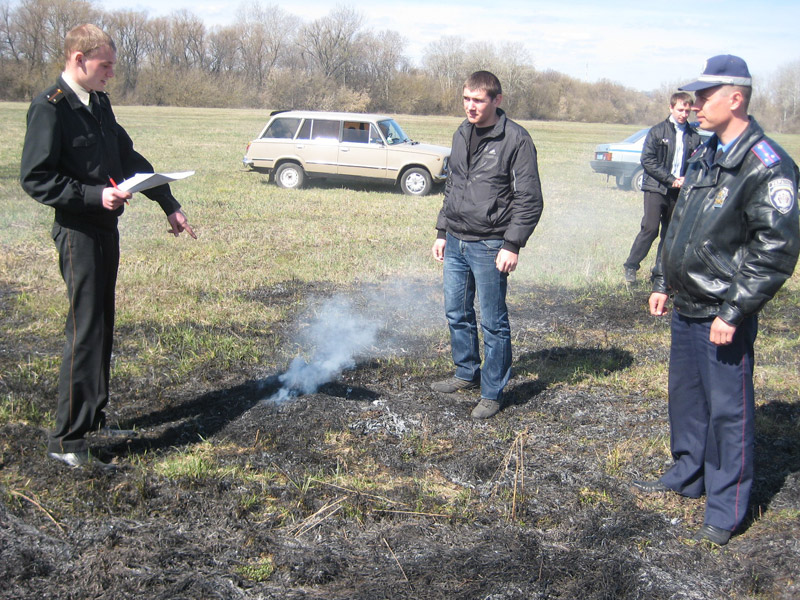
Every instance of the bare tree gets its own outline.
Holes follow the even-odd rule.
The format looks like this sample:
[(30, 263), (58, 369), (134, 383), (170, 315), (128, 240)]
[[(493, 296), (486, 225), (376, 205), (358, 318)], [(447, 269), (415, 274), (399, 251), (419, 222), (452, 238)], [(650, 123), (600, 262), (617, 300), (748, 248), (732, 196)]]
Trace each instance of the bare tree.
[(147, 57), (150, 65), (157, 68), (168, 66), (171, 62), (171, 29), (169, 19), (162, 17), (148, 20), (145, 44)]
[(124, 10), (110, 13), (106, 16), (107, 30), (114, 40), (118, 50), (116, 70), (120, 83), (122, 95), (129, 95), (135, 90), (140, 70), (146, 56), (147, 48), (146, 42), (147, 34), (147, 15), (143, 12)]
[(408, 71), (410, 63), (404, 53), (405, 41), (396, 31), (385, 30), (377, 33), (367, 32), (359, 36), (358, 68), (359, 74), (358, 87), (369, 90), (371, 105), (374, 110), (390, 110), (394, 104), (393, 83), (399, 74)]
[(778, 114), (778, 130), (782, 132), (790, 132), (795, 133), (800, 131), (800, 60), (796, 60), (780, 67), (770, 88), (772, 101)]
[(205, 46), (206, 30), (203, 21), (198, 17), (187, 10), (183, 9), (172, 14), (170, 18), (171, 46), (171, 62), (181, 68), (190, 69), (197, 68), (201, 70), (206, 66), (206, 51)]
[(274, 5), (263, 6), (257, 2), (245, 6), (241, 9), (236, 22), (240, 38), (239, 51), (243, 68), (248, 80), (259, 91), (263, 90), (272, 71), (289, 50), (289, 46), (294, 38), (299, 23), (298, 19)]
[(240, 68), (241, 64), (239, 57), (239, 50), (241, 42), (241, 32), (239, 27), (235, 25), (233, 26), (223, 27), (212, 30), (208, 37), (208, 50), (209, 60), (207, 67), (211, 73), (235, 73)]
[(465, 61), (466, 57), (463, 38), (450, 36), (445, 36), (427, 45), (423, 55), (423, 64), (429, 76), (438, 82), (441, 94), (441, 105), (444, 110), (452, 111), (456, 109), (458, 105), (457, 98), (461, 91), (461, 86), (466, 77), (465, 70)]
[(66, 35), (70, 30), (79, 25), (99, 20), (100, 14), (87, 0), (46, 0), (47, 7), (45, 13), (45, 26), (47, 33), (44, 42), (45, 51), (50, 61), (59, 63), (63, 62), (63, 43)]
[(301, 28), (298, 43), (303, 58), (310, 71), (321, 73), (324, 77), (334, 79), (346, 85), (346, 74), (348, 62), (353, 58), (353, 52), (357, 35), (363, 23), (363, 17), (353, 9), (345, 7), (338, 7), (329, 14), (310, 23)]

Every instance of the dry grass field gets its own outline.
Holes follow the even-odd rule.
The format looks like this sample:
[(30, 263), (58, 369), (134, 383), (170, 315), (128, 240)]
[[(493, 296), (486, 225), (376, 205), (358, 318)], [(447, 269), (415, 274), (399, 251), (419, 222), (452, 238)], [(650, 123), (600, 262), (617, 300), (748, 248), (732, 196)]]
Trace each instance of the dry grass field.
[[(545, 200), (544, 214), (511, 279), (509, 297), (515, 360), (507, 407), (488, 423), (471, 421), (472, 393), (448, 397), (429, 391), (430, 382), (450, 372), (449, 347), (442, 307), (440, 266), (429, 257), (441, 195), (410, 199), (389, 186), (316, 182), (301, 190), (285, 191), (240, 164), (245, 146), (269, 118), (266, 111), (119, 107), (117, 117), (159, 171), (197, 170), (196, 175), (172, 186), (199, 238), (169, 236), (159, 207), (138, 194), (120, 221), (122, 256), (117, 293), (117, 325), (109, 418), (141, 434), (129, 442), (93, 438), (93, 449), (119, 465), (114, 473), (63, 468), (45, 456), (46, 432), (51, 425), (66, 305), (50, 232), (52, 211), (27, 197), (17, 183), (26, 105), (0, 102), (5, 134), (0, 161), (0, 598), (325, 599), (431, 598), (552, 599), (787, 599), (800, 597), (800, 527), (800, 286), (797, 274), (763, 313), (756, 349), (757, 473), (747, 526), (723, 549), (694, 545), (689, 536), (702, 521), (704, 502), (676, 497), (642, 497), (629, 488), (630, 479), (655, 476), (670, 462), (666, 402), (669, 323), (646, 314), (647, 284), (624, 287), (621, 266), (641, 219), (641, 198), (592, 173), (588, 165), (595, 144), (623, 139), (637, 127), (526, 121), (538, 149)], [(448, 145), (459, 118), (397, 116), (412, 139)], [(777, 137), (794, 157), (800, 157), (800, 135)], [(286, 385), (290, 373), (309, 388)]]

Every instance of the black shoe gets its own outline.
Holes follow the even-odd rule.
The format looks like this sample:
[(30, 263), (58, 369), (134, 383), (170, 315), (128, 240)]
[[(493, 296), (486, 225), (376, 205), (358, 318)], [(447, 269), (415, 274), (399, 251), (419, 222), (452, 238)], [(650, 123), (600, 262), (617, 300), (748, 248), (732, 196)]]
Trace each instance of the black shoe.
[(668, 487), (659, 480), (653, 481), (639, 481), (635, 480), (631, 482), (633, 486), (640, 491), (647, 493), (661, 493), (674, 491)]
[(722, 546), (728, 543), (731, 536), (731, 531), (730, 531), (706, 524), (704, 524), (695, 534), (692, 539), (696, 542), (708, 541), (715, 545)]
[(478, 387), (478, 383), (474, 381), (468, 381), (454, 377), (432, 383), (430, 387), (434, 391), (442, 393), (453, 393), (462, 390), (470, 389)]
[(624, 277), (626, 284), (632, 284), (636, 283), (637, 277), (637, 270), (629, 267), (624, 267)]
[(104, 469), (111, 470), (116, 469), (116, 466), (110, 463), (107, 463), (94, 456), (88, 451), (80, 451), (78, 452), (64, 453), (48, 452), (48, 456), (59, 461), (64, 463), (73, 468), (87, 466), (96, 466)]

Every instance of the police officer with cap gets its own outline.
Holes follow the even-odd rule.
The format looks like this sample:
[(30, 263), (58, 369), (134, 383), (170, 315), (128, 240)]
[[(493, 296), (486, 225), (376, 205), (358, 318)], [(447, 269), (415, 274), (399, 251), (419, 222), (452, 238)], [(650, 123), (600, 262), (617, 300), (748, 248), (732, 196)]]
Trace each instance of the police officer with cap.
[(690, 157), (684, 183), (654, 273), (649, 306), (651, 315), (666, 315), (668, 298), (672, 297), (671, 344), (668, 391), (673, 465), (656, 481), (633, 481), (634, 488), (646, 493), (674, 492), (694, 499), (706, 495), (705, 522), (692, 539), (724, 546), (747, 515), (754, 468), (754, 410), (753, 365), (758, 313), (792, 274), (800, 252), (797, 199), (798, 167), (786, 152), (768, 136), (747, 112), (752, 90), (751, 76), (744, 60), (731, 54), (709, 58), (700, 77), (679, 89), (697, 93), (692, 107), (702, 128), (715, 134)]

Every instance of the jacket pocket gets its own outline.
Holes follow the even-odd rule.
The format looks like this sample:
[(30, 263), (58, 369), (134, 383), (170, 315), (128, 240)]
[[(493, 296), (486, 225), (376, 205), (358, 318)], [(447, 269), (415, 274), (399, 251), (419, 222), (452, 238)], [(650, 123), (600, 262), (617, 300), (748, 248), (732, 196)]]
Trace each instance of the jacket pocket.
[(736, 272), (734, 265), (729, 260), (716, 250), (710, 241), (706, 241), (696, 252), (700, 259), (713, 275), (728, 280), (732, 279)]
[(97, 136), (93, 134), (82, 136), (77, 136), (73, 138), (72, 143), (72, 148), (89, 148), (97, 144)]

